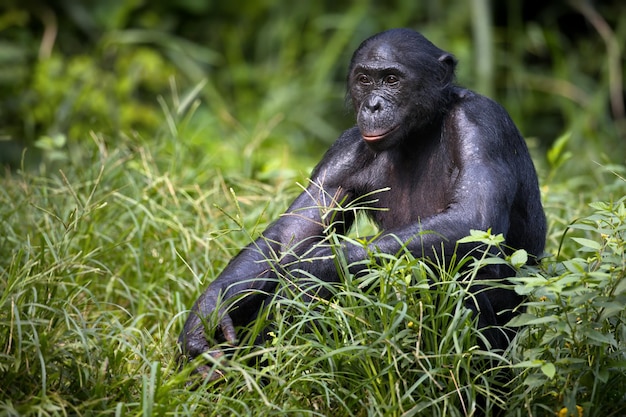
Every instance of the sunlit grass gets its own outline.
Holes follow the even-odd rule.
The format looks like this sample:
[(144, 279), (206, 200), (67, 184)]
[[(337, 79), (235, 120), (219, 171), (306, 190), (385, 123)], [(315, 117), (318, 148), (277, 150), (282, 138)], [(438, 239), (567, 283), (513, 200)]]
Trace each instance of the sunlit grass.
[[(594, 398), (564, 381), (562, 396), (551, 397), (531, 382), (547, 378), (556, 383), (567, 369), (562, 362), (548, 360), (549, 345), (524, 350), (499, 353), (483, 350), (469, 310), (464, 305), (469, 293), (459, 277), (470, 264), (461, 259), (450, 265), (422, 262), (405, 253), (373, 257), (370, 272), (357, 280), (351, 277), (341, 255), (336, 258), (346, 280), (330, 288), (332, 299), (303, 303), (297, 290), (290, 298), (276, 300), (229, 354), (217, 360), (208, 357), (197, 359), (224, 373), (224, 378), (213, 383), (192, 374), (194, 364), (179, 367), (177, 338), (192, 302), (235, 253), (283, 211), (305, 180), (293, 177), (267, 183), (230, 175), (227, 179), (208, 165), (186, 166), (190, 150), (178, 149), (178, 161), (170, 161), (172, 142), (158, 139), (148, 145), (129, 141), (127, 146), (111, 149), (95, 136), (88, 163), (68, 163), (45, 176), (26, 171), (13, 173), (2, 180), (0, 292), (0, 410), (7, 415), (198, 415), (426, 415), (456, 416), (473, 415), (481, 408), (517, 404), (511, 415), (527, 410), (557, 411), (566, 406), (584, 406), (585, 415), (597, 415), (585, 400), (604, 397), (618, 410), (620, 398), (595, 385)], [(549, 240), (548, 253), (577, 253), (569, 239), (560, 240), (559, 222), (585, 210), (586, 205), (562, 206), (562, 211), (548, 211), (554, 239)], [(618, 271), (621, 223), (615, 223), (623, 213), (605, 214), (602, 236), (617, 251), (612, 255), (613, 271)], [(597, 363), (614, 384), (622, 384), (622, 374), (610, 370), (619, 355), (606, 351), (607, 361)], [(555, 183), (547, 202), (566, 201), (569, 191)], [(548, 263), (539, 277), (565, 273), (555, 264)], [(260, 332), (271, 331), (266, 344), (257, 346), (250, 343)], [(502, 385), (502, 372), (512, 365), (513, 385)], [(593, 227), (578, 227), (578, 235), (594, 239)], [(621, 315), (602, 327), (608, 332), (616, 331)], [(619, 190), (619, 178), (606, 187)], [(585, 369), (576, 368), (585, 382)], [(593, 355), (605, 355), (600, 346)], [(343, 238), (332, 235), (330, 242)]]
[[(289, 194), (274, 187), (271, 200), (264, 184), (248, 181), (233, 185), (233, 194), (222, 192), (230, 186), (217, 174), (211, 184), (181, 183), (167, 173), (162, 174), (147, 147), (106, 151), (101, 142), (100, 150), (95, 149), (91, 164), (71, 165), (45, 177), (24, 172), (13, 174), (3, 180), (1, 217), (3, 262), (0, 266), (0, 337), (2, 349), (0, 396), (3, 408), (10, 415), (67, 412), (81, 414), (100, 411), (144, 409), (156, 399), (150, 397), (163, 381), (164, 375), (175, 374), (177, 350), (175, 340), (191, 300), (206, 282), (244, 242), (245, 233), (232, 233), (240, 228), (225, 213), (235, 216), (234, 193), (241, 192), (239, 205), (252, 208), (242, 223), (253, 232), (267, 221), (267, 213), (273, 216)], [(151, 378), (161, 378), (155, 389)]]

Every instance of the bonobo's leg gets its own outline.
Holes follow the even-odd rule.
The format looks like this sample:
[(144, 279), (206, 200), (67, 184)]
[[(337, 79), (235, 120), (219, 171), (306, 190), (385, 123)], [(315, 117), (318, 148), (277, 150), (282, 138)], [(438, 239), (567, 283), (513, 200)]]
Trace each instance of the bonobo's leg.
[[(514, 276), (514, 270), (504, 265), (489, 265), (481, 268), (474, 280), (480, 283), (469, 288), (473, 296), (466, 302), (466, 306), (479, 316), (477, 326), (490, 344), (489, 348), (481, 343), (481, 347), (499, 350), (505, 350), (509, 345), (516, 332), (513, 328), (506, 327), (507, 323), (516, 315), (523, 298), (512, 289), (502, 287), (507, 276)], [(488, 284), (490, 280), (494, 285)]]

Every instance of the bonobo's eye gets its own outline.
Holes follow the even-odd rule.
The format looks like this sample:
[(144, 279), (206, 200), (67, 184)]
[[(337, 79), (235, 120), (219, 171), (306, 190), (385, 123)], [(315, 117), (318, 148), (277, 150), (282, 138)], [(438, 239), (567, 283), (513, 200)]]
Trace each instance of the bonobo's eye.
[(357, 77), (357, 82), (362, 85), (368, 85), (371, 83), (370, 78), (363, 74), (359, 74)]
[(397, 76), (393, 75), (388, 75), (383, 79), (384, 83), (388, 85), (393, 86), (397, 85), (399, 83), (399, 79)]

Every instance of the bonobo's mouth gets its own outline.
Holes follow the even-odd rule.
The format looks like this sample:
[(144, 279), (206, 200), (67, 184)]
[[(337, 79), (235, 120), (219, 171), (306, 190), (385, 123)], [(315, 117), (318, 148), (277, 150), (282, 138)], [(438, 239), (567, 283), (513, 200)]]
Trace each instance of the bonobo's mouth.
[(382, 140), (398, 128), (400, 126), (396, 126), (383, 133), (378, 134), (378, 132), (371, 132), (374, 134), (368, 135), (362, 134), (362, 138), (367, 142), (374, 142)]

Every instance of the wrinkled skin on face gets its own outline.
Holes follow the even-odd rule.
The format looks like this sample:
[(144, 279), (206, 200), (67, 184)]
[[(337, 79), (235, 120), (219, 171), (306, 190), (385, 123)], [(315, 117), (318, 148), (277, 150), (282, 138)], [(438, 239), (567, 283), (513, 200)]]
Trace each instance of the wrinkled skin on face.
[(435, 120), (439, 120), (445, 109), (450, 97), (446, 92), (453, 80), (456, 61), (451, 55), (441, 50), (419, 35), (423, 43), (419, 50), (413, 47), (415, 40), (398, 34), (398, 36), (373, 37), (363, 43), (353, 56), (350, 66), (348, 80), (349, 94), (357, 116), (357, 125), (363, 138), (373, 149), (382, 150), (392, 147), (416, 130)]

